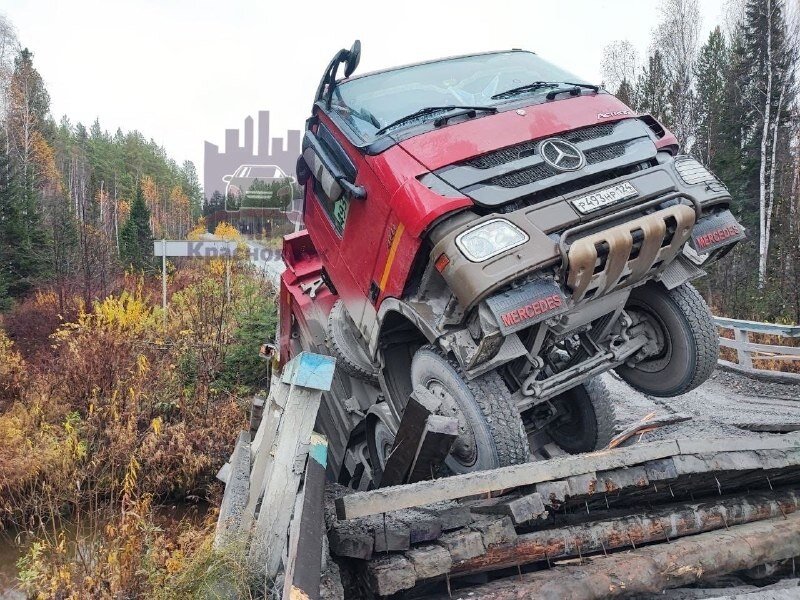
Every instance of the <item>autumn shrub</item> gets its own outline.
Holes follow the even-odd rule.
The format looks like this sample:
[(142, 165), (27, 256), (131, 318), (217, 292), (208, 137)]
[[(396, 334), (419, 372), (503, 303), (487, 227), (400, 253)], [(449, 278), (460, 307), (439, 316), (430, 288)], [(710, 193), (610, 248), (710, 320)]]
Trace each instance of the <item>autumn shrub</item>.
[(6, 403), (19, 396), (25, 384), (26, 378), (26, 366), (19, 352), (15, 349), (13, 344), (4, 331), (0, 328), (0, 411)]
[[(199, 501), (219, 494), (214, 475), (230, 454), (237, 431), (246, 426), (247, 395), (263, 382), (264, 365), (257, 359), (258, 346), (274, 334), (275, 314), (270, 284), (254, 278), (241, 263), (232, 264), (232, 288), (228, 294), (219, 266), (211, 261), (182, 266), (170, 276), (171, 299), (166, 319), (151, 280), (130, 277), (121, 292), (79, 309), (73, 319), (57, 325), (54, 332), (25, 360), (8, 337), (0, 334), (0, 390), (5, 406), (0, 406), (0, 524), (16, 525), (32, 533), (29, 549), (19, 567), (27, 593), (44, 598), (153, 596), (156, 588), (167, 589), (174, 584), (175, 597), (190, 597), (191, 581), (183, 571), (208, 569), (231, 572), (226, 558), (211, 550), (207, 527), (162, 528), (153, 517), (153, 506), (168, 500), (187, 499)], [(66, 523), (93, 523), (77, 544), (62, 536)]]

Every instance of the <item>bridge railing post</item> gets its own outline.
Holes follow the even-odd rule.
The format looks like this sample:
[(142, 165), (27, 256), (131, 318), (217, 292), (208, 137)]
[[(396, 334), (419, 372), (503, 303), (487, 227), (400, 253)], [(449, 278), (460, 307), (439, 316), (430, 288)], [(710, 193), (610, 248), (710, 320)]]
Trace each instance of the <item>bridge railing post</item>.
[(743, 369), (752, 370), (753, 368), (752, 360), (749, 347), (749, 332), (738, 327), (733, 327), (734, 337), (737, 343), (737, 362)]

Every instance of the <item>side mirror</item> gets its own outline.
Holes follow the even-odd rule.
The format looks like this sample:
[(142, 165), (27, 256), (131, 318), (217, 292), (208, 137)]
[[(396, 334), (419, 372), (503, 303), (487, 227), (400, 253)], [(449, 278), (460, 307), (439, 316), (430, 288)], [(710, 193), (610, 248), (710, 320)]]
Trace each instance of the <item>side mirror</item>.
[(344, 73), (345, 77), (350, 77), (357, 67), (360, 61), (361, 51), (361, 45), (360, 40), (355, 40), (349, 51), (347, 53), (345, 61), (345, 68)]
[(222, 177), (222, 181), (226, 183), (230, 183), (232, 176), (230, 175), (226, 175)]

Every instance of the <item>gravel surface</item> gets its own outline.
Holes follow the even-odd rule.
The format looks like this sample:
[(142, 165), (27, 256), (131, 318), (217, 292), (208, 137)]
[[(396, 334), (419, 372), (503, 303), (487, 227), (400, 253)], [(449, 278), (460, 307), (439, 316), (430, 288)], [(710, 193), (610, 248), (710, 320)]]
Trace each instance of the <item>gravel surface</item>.
[(800, 385), (773, 383), (753, 380), (738, 374), (717, 369), (705, 384), (686, 394), (673, 398), (656, 398), (637, 392), (612, 373), (603, 376), (615, 403), (617, 428), (621, 429), (631, 425), (651, 413), (659, 415), (679, 413), (691, 416), (691, 421), (661, 428), (655, 431), (634, 437), (632, 441), (649, 441), (700, 436), (707, 437), (752, 436), (774, 435), (774, 433), (756, 433), (749, 430), (754, 428), (766, 432), (791, 430), (795, 424), (800, 430)]

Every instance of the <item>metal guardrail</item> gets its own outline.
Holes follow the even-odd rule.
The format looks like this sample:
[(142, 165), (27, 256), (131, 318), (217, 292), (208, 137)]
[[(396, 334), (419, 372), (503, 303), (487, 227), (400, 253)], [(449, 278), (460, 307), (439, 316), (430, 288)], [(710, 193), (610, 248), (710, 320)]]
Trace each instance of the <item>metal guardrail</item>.
[(736, 371), (769, 379), (787, 381), (794, 383), (800, 382), (800, 374), (757, 368), (752, 364), (754, 360), (800, 361), (800, 347), (787, 346), (778, 344), (766, 344), (754, 343), (750, 341), (750, 333), (757, 333), (775, 336), (782, 338), (800, 338), (800, 326), (781, 325), (718, 317), (714, 317), (715, 324), (720, 328), (733, 331), (733, 339), (720, 336), (720, 347), (734, 349), (737, 354), (737, 363), (720, 359), (719, 364), (724, 367)]

